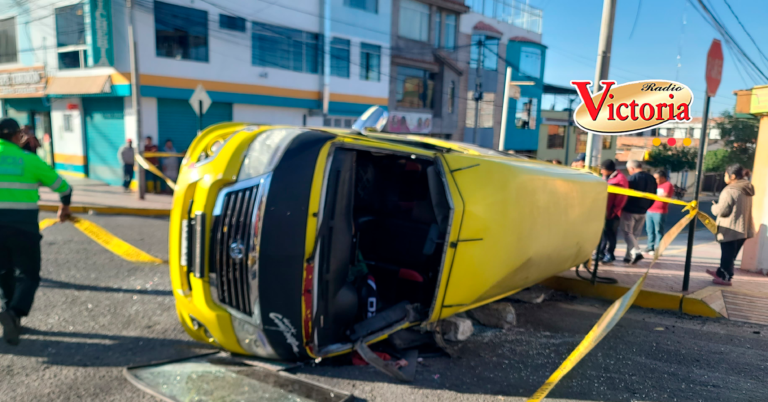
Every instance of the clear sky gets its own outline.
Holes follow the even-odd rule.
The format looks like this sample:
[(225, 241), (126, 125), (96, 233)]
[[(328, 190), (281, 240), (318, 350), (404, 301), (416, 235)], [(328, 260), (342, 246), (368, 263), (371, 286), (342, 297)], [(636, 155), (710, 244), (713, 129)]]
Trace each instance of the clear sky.
[[(759, 81), (751, 79), (742, 69), (738, 70), (733, 55), (720, 36), (699, 14), (687, 0), (617, 0), (617, 4), (609, 78), (621, 83), (645, 79), (669, 79), (678, 81), (690, 87), (695, 95), (691, 111), (693, 116), (701, 116), (703, 112), (706, 55), (713, 39), (720, 39), (723, 47), (724, 61), (722, 83), (710, 106), (710, 116), (716, 116), (727, 110), (733, 111), (735, 100), (734, 90), (768, 84), (765, 80)], [(543, 10), (543, 44), (548, 46), (545, 69), (545, 83), (567, 86), (572, 79), (594, 79), (603, 0), (529, 0), (530, 5)], [(768, 0), (727, 0), (736, 14), (766, 55), (768, 55)], [(705, 0), (705, 4), (714, 12), (751, 59), (768, 75), (768, 61), (762, 58), (729, 10), (723, 0)], [(567, 105), (563, 97), (557, 104), (558, 109)], [(551, 103), (544, 100), (543, 108), (548, 108)], [(698, 0), (691, 1), (698, 6)]]

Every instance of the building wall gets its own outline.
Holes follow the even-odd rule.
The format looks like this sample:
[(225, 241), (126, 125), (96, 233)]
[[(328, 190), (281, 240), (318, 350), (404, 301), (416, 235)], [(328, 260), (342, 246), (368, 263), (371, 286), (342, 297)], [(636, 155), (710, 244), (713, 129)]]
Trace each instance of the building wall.
[[(219, 15), (227, 12), (205, 2), (186, 0), (166, 0), (169, 3), (206, 11), (208, 15), (208, 62), (179, 60), (156, 55), (154, 9), (138, 7), (134, 13), (139, 66), (141, 72), (142, 95), (180, 99), (191, 95), (191, 91), (200, 83), (209, 91), (213, 101), (244, 104), (267, 105), (313, 109), (321, 109), (322, 75), (252, 65), (252, 24), (246, 21), (246, 33), (219, 29)], [(357, 113), (371, 104), (385, 104), (388, 93), (389, 56), (386, 51), (389, 47), (388, 35), (389, 13), (381, 13), (366, 21), (365, 27), (360, 25), (359, 10), (347, 10), (341, 0), (334, 0), (333, 7), (340, 15), (332, 14), (332, 36), (350, 40), (350, 78), (331, 77), (331, 112)], [(251, 20), (284, 27), (322, 34), (321, 1), (303, 0), (289, 2), (241, 1), (227, 2), (225, 10), (237, 10), (238, 16)], [(381, 80), (377, 82), (359, 80), (360, 41), (382, 46)], [(388, 1), (380, 1), (379, 10), (387, 10)], [(356, 108), (349, 105), (361, 105)]]
[[(508, 121), (503, 149), (519, 151), (535, 151), (538, 146), (539, 132), (538, 128), (542, 120), (541, 111), (543, 88), (544, 67), (546, 63), (546, 47), (538, 43), (513, 41), (507, 43), (507, 59), (519, 67), (521, 63), (521, 54), (523, 49), (528, 48), (538, 49), (541, 53), (541, 64), (538, 78), (523, 75), (518, 68), (513, 67), (512, 81), (533, 81), (535, 85), (519, 85), (521, 100), (510, 99), (508, 109)], [(536, 118), (532, 119), (537, 126), (530, 129), (518, 129), (515, 124), (517, 105), (523, 98), (536, 99)], [(504, 90), (502, 81), (499, 87), (499, 93)]]
[[(542, 110), (540, 115), (541, 123), (538, 127), (537, 132), (537, 147), (536, 158), (540, 160), (552, 160), (557, 159), (566, 164), (570, 164), (575, 159), (578, 154), (577, 149), (577, 137), (579, 130), (572, 122), (568, 139), (568, 153), (566, 159), (565, 146), (565, 138), (562, 148), (550, 149), (548, 146), (548, 136), (550, 126), (565, 126), (567, 131), (567, 126), (569, 111), (560, 111)], [(611, 144), (610, 149), (601, 149), (601, 159), (615, 159), (617, 148), (618, 139), (620, 136), (611, 136)], [(597, 134), (597, 138), (602, 140), (603, 136)]]
[[(460, 39), (460, 29), (456, 27), (456, 41), (454, 50), (436, 49), (436, 25), (440, 23), (441, 46), (444, 46), (445, 30), (445, 13), (457, 14), (457, 25), (463, 17), (462, 13), (454, 9), (456, 4), (449, 4), (444, 1), (422, 2), (429, 5), (430, 15), (427, 41), (421, 41), (399, 36), (400, 0), (392, 0), (391, 28), (392, 36), (392, 64), (389, 93), (389, 109), (394, 111), (429, 114), (432, 121), (431, 134), (449, 135), (452, 140), (462, 136), (465, 116), (460, 105), (464, 96), (461, 91), (465, 91), (467, 75), (467, 65), (469, 58), (469, 50)], [(397, 107), (397, 66), (419, 68), (436, 74), (433, 91), (434, 107), (418, 108)], [(451, 81), (455, 84), (454, 109), (449, 114), (450, 92)], [(434, 54), (439, 51), (441, 56), (451, 60), (453, 67), (448, 65)], [(452, 68), (457, 67), (459, 71)]]
[[(87, 171), (86, 164), (87, 159), (85, 150), (83, 106), (81, 98), (75, 97), (71, 98), (51, 99), (51, 126), (53, 139), (55, 167), (58, 171), (84, 177)], [(69, 116), (71, 123), (71, 131), (65, 130), (65, 116)]]
[[(494, 99), (493, 128), (478, 128), (479, 145), (499, 149), (504, 87), (506, 64), (503, 59), (514, 59), (519, 58), (519, 54), (510, 56), (510, 52), (520, 51), (510, 42), (510, 38), (524, 38), (535, 43), (541, 43), (542, 35), (475, 12), (469, 12), (463, 15), (459, 23), (462, 40), (467, 45), (471, 44), (471, 37), (472, 33), (488, 34), (482, 31), (475, 31), (474, 27), (480, 22), (488, 25), (501, 33), (495, 36), (500, 37), (498, 54), (503, 58), (498, 61), (496, 71), (482, 70), (483, 93), (495, 93)], [(473, 100), (470, 92), (474, 91), (475, 83), (476, 69), (468, 67), (468, 73), (467, 88), (462, 94), (464, 104)], [(514, 102), (509, 102), (510, 117), (507, 123), (507, 144), (515, 144), (516, 140), (510, 131), (510, 125), (514, 128)], [(474, 138), (474, 128), (472, 124), (467, 124), (464, 130), (464, 141), (477, 143)], [(533, 129), (533, 133), (527, 141), (523, 143), (528, 149), (521, 147), (515, 148), (519, 150), (533, 150), (529, 146), (535, 147), (537, 135)], [(521, 97), (531, 90), (521, 87)], [(539, 96), (538, 104), (540, 109), (541, 100)], [(466, 65), (469, 66), (469, 52)], [(544, 59), (542, 55), (542, 70), (544, 65)], [(505, 144), (505, 149), (516, 149), (509, 147)], [(513, 65), (513, 74), (515, 69)]]

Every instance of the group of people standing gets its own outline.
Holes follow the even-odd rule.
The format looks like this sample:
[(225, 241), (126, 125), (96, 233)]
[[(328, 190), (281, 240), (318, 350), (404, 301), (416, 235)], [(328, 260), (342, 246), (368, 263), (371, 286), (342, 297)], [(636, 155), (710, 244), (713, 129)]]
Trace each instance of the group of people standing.
[[(623, 261), (627, 264), (635, 264), (644, 258), (643, 254), (656, 251), (665, 231), (665, 224), (669, 203), (642, 198), (610, 193), (608, 197), (603, 233), (597, 256), (605, 265), (615, 261), (614, 253), (619, 231), (623, 236), (628, 247)], [(711, 211), (716, 217), (717, 229), (716, 239), (721, 244), (721, 256), (720, 267), (716, 270), (707, 270), (715, 284), (730, 286), (734, 271), (735, 260), (745, 241), (755, 235), (754, 223), (752, 217), (752, 197), (755, 193), (754, 188), (749, 180), (749, 172), (737, 163), (726, 168), (724, 180), (727, 185), (723, 190), (717, 202), (713, 201)], [(629, 160), (626, 166), (629, 174), (628, 178), (616, 168), (615, 162), (609, 159), (602, 162), (600, 172), (609, 185), (625, 188), (669, 198), (674, 194), (674, 188), (668, 180), (668, 173), (663, 169), (659, 169), (652, 175), (644, 170), (642, 162), (635, 160)], [(643, 226), (645, 226), (648, 238), (647, 247), (642, 251), (637, 238), (642, 235)]]
[[(118, 149), (117, 157), (123, 166), (123, 186), (125, 192), (130, 192), (130, 184), (133, 179), (135, 159), (135, 150), (133, 147), (131, 139), (127, 139), (125, 144)], [(165, 176), (175, 182), (179, 174), (180, 162), (180, 158), (176, 156), (156, 157), (150, 156), (146, 158), (149, 163), (159, 168)], [(160, 177), (149, 171), (145, 171), (146, 183), (153, 183), (152, 189), (154, 193), (169, 192), (170, 190), (163, 182)], [(148, 136), (145, 138), (144, 153), (153, 153), (160, 152), (158, 146), (153, 143), (152, 137)], [(175, 154), (177, 152), (173, 145), (172, 140), (167, 139), (162, 152)]]

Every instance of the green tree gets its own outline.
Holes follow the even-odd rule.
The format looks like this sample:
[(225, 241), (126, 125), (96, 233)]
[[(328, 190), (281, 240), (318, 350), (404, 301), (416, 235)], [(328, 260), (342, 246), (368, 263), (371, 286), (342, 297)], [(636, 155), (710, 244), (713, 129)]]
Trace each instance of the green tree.
[(732, 152), (727, 149), (723, 148), (716, 150), (707, 152), (704, 159), (704, 164), (703, 168), (705, 172), (714, 172), (721, 173), (725, 171), (727, 166), (730, 164), (731, 157), (730, 153)]
[(647, 164), (652, 167), (669, 169), (672, 172), (695, 169), (696, 163), (697, 153), (696, 149), (689, 147), (671, 147), (666, 144), (662, 144), (652, 149), (649, 154)]
[(715, 125), (720, 131), (720, 135), (724, 142), (725, 147), (728, 151), (727, 164), (739, 163), (748, 169), (752, 169), (754, 162), (757, 141), (759, 121), (753, 118), (737, 118), (727, 111), (722, 114), (723, 120)]

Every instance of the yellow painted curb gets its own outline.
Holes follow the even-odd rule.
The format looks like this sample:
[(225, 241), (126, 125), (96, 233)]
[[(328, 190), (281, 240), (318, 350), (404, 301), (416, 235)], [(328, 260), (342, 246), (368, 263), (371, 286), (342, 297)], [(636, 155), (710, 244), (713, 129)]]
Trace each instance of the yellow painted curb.
[[(720, 288), (711, 286), (689, 295), (683, 295), (679, 293), (656, 291), (642, 290), (633, 304), (635, 306), (646, 308), (675, 311), (690, 315), (717, 318), (726, 317)], [(630, 289), (624, 286), (598, 283), (593, 286), (590, 282), (579, 279), (554, 276), (540, 283), (550, 288), (584, 297), (600, 298), (610, 300), (616, 300), (626, 293)]]
[[(570, 293), (585, 297), (591, 297), (612, 300), (616, 300), (625, 294), (630, 288), (617, 285), (604, 284), (598, 283), (593, 286), (590, 282), (578, 279), (555, 276), (543, 281), (541, 284), (556, 290)], [(645, 308), (679, 311), (681, 302), (683, 295), (674, 293), (641, 290), (633, 305)]]
[(708, 317), (719, 318), (724, 316), (722, 315), (705, 302), (703, 300), (690, 297), (691, 296), (687, 296), (683, 298), (682, 308), (682, 312), (686, 314), (691, 315)]
[[(131, 208), (115, 207), (87, 206), (76, 206), (74, 205), (69, 207), (72, 213), (88, 213), (91, 211), (101, 214), (122, 215), (147, 216), (170, 216), (170, 210), (168, 209)], [(50, 211), (54, 212), (58, 210), (58, 205), (40, 204), (39, 209), (43, 211)]]

